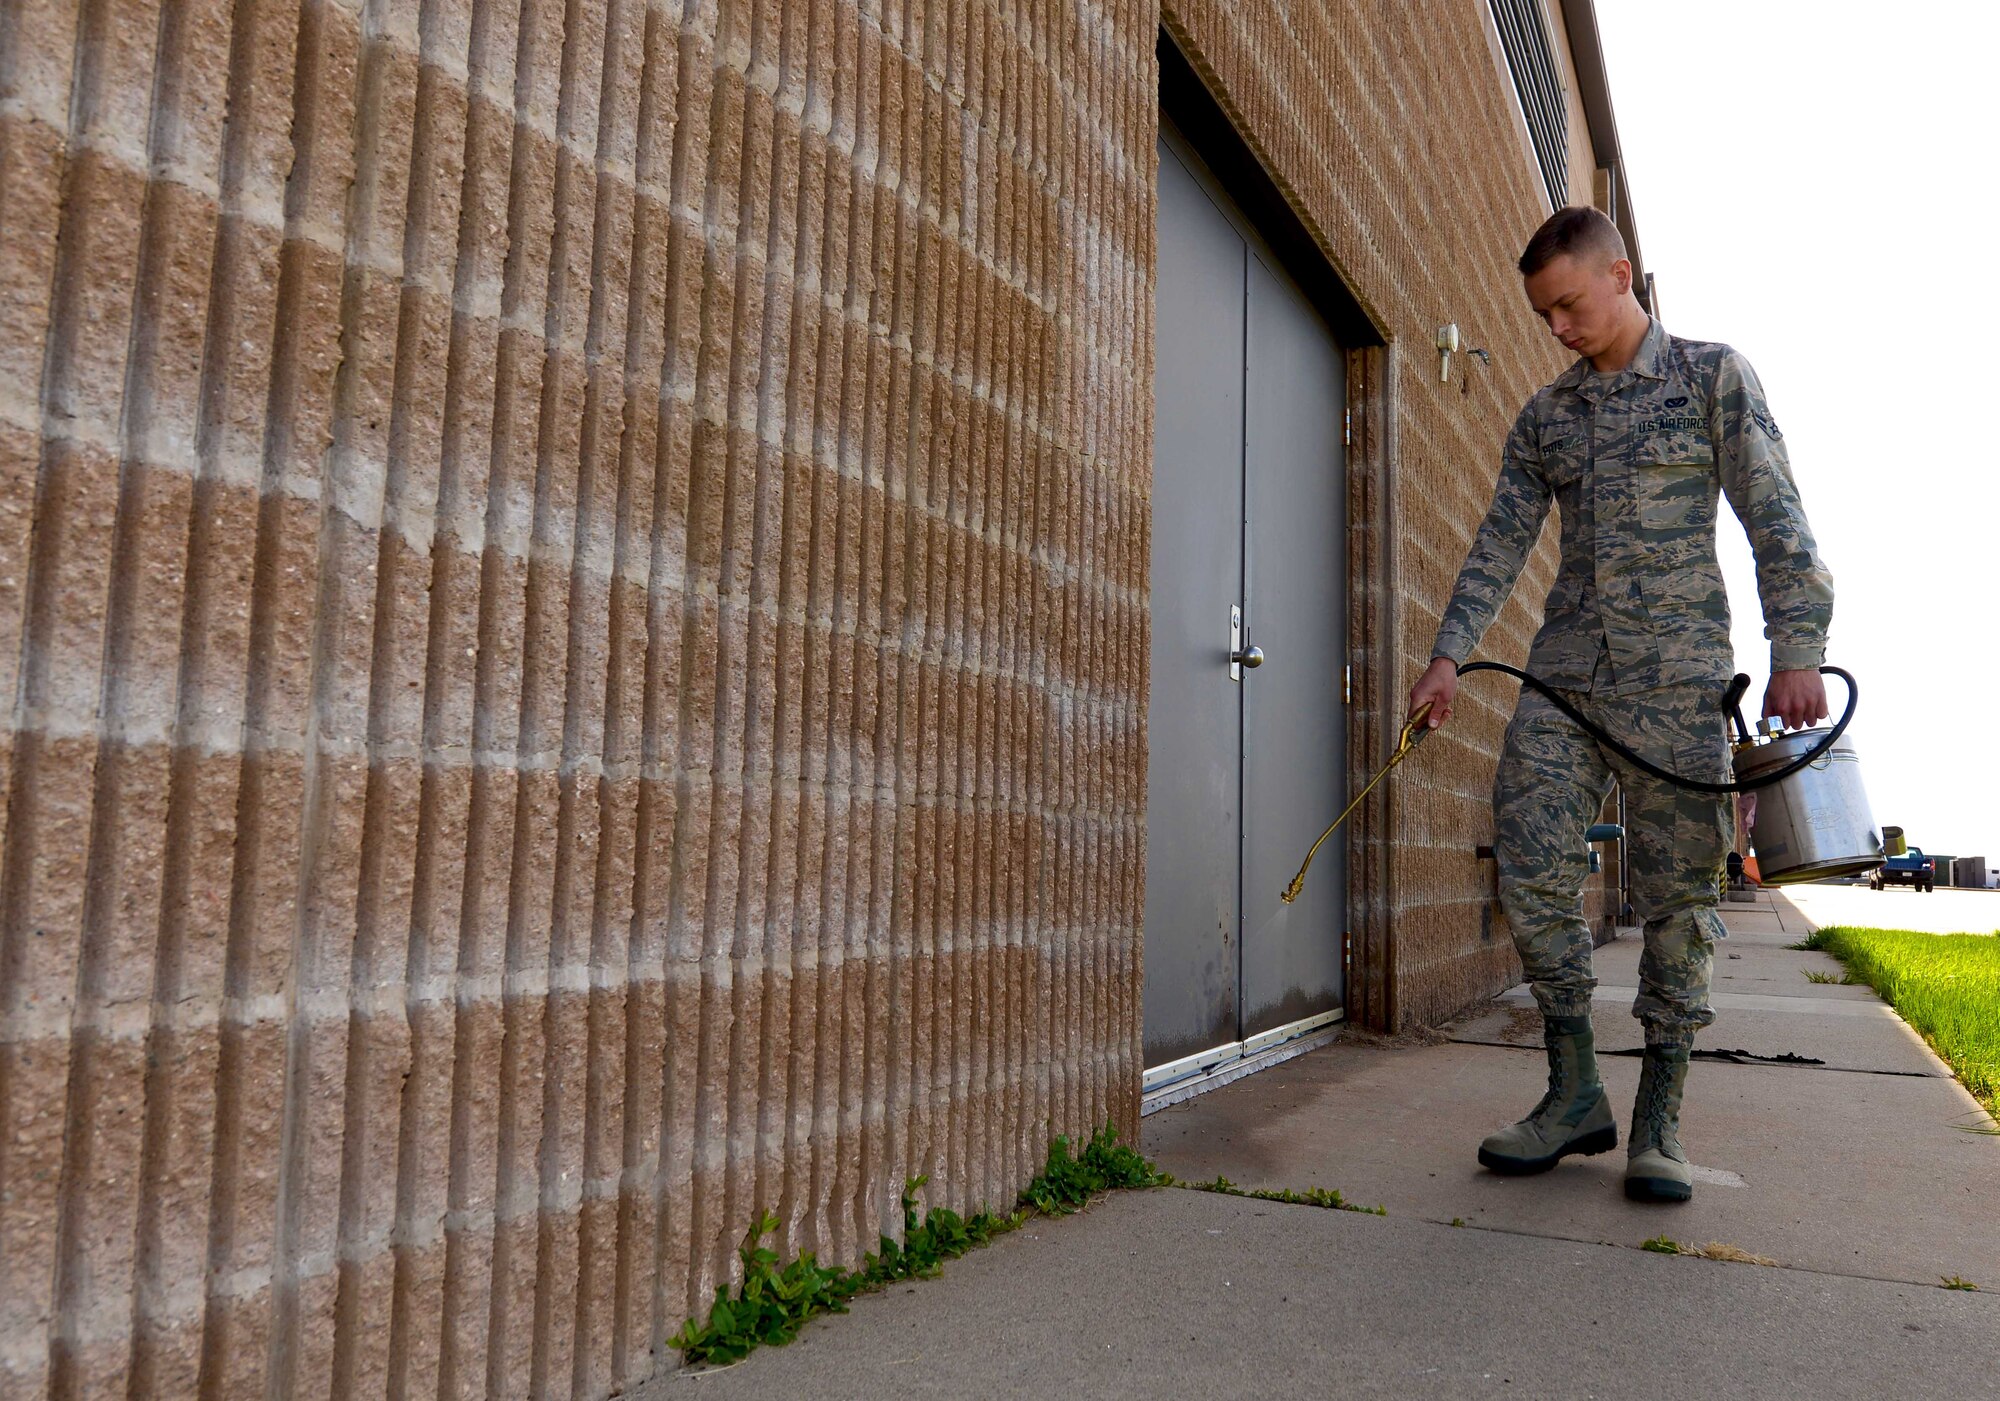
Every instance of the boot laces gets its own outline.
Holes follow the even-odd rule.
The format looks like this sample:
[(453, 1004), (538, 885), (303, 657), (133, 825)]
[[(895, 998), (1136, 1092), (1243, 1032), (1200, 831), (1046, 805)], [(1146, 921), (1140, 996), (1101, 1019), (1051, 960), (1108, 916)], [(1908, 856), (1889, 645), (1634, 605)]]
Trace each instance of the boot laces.
[(1677, 1127), (1670, 1112), (1670, 1092), (1673, 1067), (1662, 1060), (1654, 1064), (1647, 1087), (1649, 1092), (1645, 1104), (1645, 1126), (1646, 1136), (1652, 1144), (1663, 1149), (1678, 1148)]
[(1551, 1046), (1549, 1050), (1550, 1069), (1548, 1086), (1542, 1098), (1528, 1117), (1532, 1120), (1539, 1121), (1557, 1106), (1563, 1104), (1569, 1097), (1569, 1061), (1559, 1048)]

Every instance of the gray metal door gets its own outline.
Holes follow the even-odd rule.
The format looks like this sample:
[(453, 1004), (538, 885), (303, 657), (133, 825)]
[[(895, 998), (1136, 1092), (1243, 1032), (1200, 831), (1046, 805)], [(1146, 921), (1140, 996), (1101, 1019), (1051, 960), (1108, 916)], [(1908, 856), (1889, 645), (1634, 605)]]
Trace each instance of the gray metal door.
[(1144, 959), (1145, 1051), (1149, 1066), (1238, 1040), (1242, 688), (1229, 678), (1228, 614), (1242, 599), (1244, 244), (1186, 166), (1163, 145), (1161, 154), (1156, 321), (1155, 464), (1152, 532), (1147, 877)]
[(1345, 534), (1344, 362), (1323, 321), (1293, 285), (1254, 256), (1248, 260), (1246, 618), (1268, 661), (1244, 680), (1244, 842), (1242, 1036), (1253, 1037), (1339, 1007), (1343, 997), (1344, 846), (1337, 837), (1321, 850), (1301, 898), (1289, 907), (1279, 899), (1310, 843), (1345, 804), (1343, 687)]
[[(1329, 330), (1189, 151), (1169, 136), (1160, 143), (1152, 573), (1152, 645), (1144, 1002), (1146, 1065), (1176, 1075), (1198, 1072), (1245, 1053), (1254, 1040), (1337, 1010), (1341, 1002), (1345, 864), (1330, 842), (1300, 903), (1286, 908), (1277, 895), (1343, 797), (1344, 494), (1342, 358)], [(1241, 610), (1241, 644), (1262, 647), (1267, 664), (1230, 675), (1232, 610)]]

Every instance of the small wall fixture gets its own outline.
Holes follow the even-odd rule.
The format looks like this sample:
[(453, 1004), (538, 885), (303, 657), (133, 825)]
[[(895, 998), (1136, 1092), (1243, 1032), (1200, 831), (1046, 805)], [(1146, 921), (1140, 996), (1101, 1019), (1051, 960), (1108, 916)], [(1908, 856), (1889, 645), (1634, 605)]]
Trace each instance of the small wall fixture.
[(1440, 357), (1440, 383), (1448, 383), (1452, 354), (1461, 353), (1478, 357), (1483, 364), (1490, 365), (1491, 356), (1485, 349), (1464, 347), (1461, 330), (1454, 322), (1437, 328), (1435, 341)]

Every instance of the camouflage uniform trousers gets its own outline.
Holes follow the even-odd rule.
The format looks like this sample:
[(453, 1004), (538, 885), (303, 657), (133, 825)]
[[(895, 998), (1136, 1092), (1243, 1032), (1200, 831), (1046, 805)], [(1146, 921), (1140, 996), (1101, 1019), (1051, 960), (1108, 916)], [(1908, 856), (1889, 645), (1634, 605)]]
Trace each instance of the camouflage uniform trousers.
[[(1726, 934), (1716, 909), (1734, 829), (1729, 796), (1681, 789), (1644, 773), (1609, 751), (1539, 693), (1525, 688), (1505, 738), (1495, 789), (1496, 850), (1500, 899), (1528, 979), (1544, 1016), (1588, 1015), (1596, 980), (1592, 971), (1592, 938), (1582, 912), (1581, 889), (1589, 869), (1584, 832), (1597, 818), (1614, 776), (1624, 787), (1633, 903), (1644, 924), (1639, 993), (1632, 1012), (1643, 1022), (1649, 1045), (1684, 1045), (1715, 1017), (1708, 1000), (1715, 941)], [(1564, 691), (1564, 697), (1622, 743), (1662, 768), (1696, 779), (1725, 782), (1732, 775), (1728, 737), (1720, 704), (1726, 683), (1698, 681), (1616, 697)]]

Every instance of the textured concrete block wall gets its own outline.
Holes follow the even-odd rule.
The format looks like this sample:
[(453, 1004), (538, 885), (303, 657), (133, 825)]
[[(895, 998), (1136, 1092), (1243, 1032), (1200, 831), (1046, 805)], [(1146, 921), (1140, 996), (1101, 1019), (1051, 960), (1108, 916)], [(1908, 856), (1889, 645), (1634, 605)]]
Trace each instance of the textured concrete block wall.
[(1135, 4), (689, 0), (12, 0), (0, 9), (0, 686), (0, 1391), (10, 1395), (599, 1395), (672, 1359), (663, 1340), (708, 1297), (757, 1211), (778, 1213), (782, 1247), (852, 1262), (890, 1225), (902, 1180), (929, 1171), (931, 1204), (1010, 1203), (1055, 1134), (1137, 1119), (1156, 13)]
[[(1402, 697), (1422, 669), (1462, 557), (1491, 497), (1502, 439), (1526, 397), (1570, 362), (1525, 304), (1514, 263), (1548, 209), (1520, 124), (1515, 93), (1492, 34), (1487, 0), (1388, 5), (1374, 0), (1165, 0), (1163, 21), (1394, 348), (1395, 486), (1397, 637), (1367, 638), (1356, 691)], [(1494, 868), (1473, 853), (1491, 838), (1490, 784), (1516, 683), (1486, 674), (1466, 680), (1454, 723), (1391, 781), (1389, 1015), (1394, 1026), (1441, 1020), (1519, 976), (1507, 929), (1492, 901)], [(1479, 655), (1521, 665), (1555, 569), (1552, 528)], [(1492, 356), (1491, 368), (1455, 356), (1450, 383), (1440, 383), (1433, 333), (1449, 321)], [(1589, 203), (1592, 170), (1572, 157), (1570, 202)], [(1585, 119), (1571, 81), (1571, 131), (1583, 132)], [(1601, 887), (1592, 891), (1592, 920), (1602, 915)], [(1370, 664), (1393, 675), (1365, 676)]]

